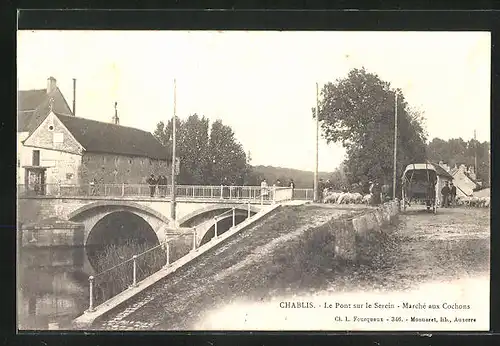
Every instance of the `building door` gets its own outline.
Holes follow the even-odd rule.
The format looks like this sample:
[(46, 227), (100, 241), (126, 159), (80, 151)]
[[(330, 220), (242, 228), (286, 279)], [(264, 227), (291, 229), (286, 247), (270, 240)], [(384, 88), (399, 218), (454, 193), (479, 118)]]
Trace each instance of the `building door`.
[(38, 150), (33, 150), (32, 162), (32, 166), (40, 166), (40, 151)]

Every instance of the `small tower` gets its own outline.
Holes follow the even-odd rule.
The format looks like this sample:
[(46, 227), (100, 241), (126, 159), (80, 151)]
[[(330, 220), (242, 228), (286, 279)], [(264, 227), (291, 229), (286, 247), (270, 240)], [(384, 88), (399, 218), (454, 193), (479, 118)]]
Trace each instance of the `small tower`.
[(119, 125), (119, 119), (117, 111), (117, 103), (116, 101), (114, 105), (115, 109), (115, 113), (112, 119), (112, 122), (117, 125)]

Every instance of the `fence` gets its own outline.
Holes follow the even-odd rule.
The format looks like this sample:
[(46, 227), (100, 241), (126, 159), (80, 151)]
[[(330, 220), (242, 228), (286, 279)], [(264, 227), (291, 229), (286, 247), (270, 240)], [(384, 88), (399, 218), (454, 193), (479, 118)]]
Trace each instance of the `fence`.
[[(123, 251), (120, 253), (120, 247), (110, 247), (105, 256), (108, 256), (108, 263), (105, 261), (99, 261), (107, 268), (95, 275), (89, 277), (89, 307), (87, 311), (91, 312), (95, 310), (95, 306), (102, 304), (113, 297), (129, 288), (136, 287), (140, 282), (161, 269), (167, 267), (190, 252), (196, 250), (199, 246), (195, 227), (191, 231), (173, 238), (168, 239), (160, 244), (132, 256), (120, 263), (115, 265), (111, 265), (110, 260), (124, 256)], [(214, 237), (211, 239), (216, 239), (220, 235), (218, 227), (219, 220), (226, 219), (226, 215), (232, 214), (232, 225), (230, 229), (236, 226), (236, 210), (238, 206), (236, 206), (214, 217)], [(172, 249), (170, 244), (184, 237), (192, 237), (189, 248), (177, 249)], [(251, 218), (251, 205), (249, 200), (247, 203), (238, 205), (245, 206), (247, 212), (246, 219)]]
[(294, 189), (293, 192), (293, 197), (291, 197), (295, 200), (313, 200), (314, 196), (313, 189)]

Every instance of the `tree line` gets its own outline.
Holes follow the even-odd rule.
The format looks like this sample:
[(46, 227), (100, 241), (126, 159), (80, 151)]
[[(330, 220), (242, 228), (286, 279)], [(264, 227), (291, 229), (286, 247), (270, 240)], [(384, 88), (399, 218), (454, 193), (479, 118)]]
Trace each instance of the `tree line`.
[(477, 179), (483, 182), (483, 186), (489, 186), (490, 182), (490, 143), (487, 141), (481, 142), (474, 139), (471, 139), (467, 141), (461, 138), (454, 138), (447, 141), (438, 138), (434, 138), (427, 146), (427, 155), (429, 159), (435, 162), (442, 161), (447, 164), (452, 168), (459, 165), (464, 164), (467, 166), (473, 166), (477, 163), (477, 171), (476, 173)]
[[(230, 126), (223, 124), (221, 120), (217, 120), (210, 125), (207, 117), (194, 114), (189, 116), (185, 121), (176, 117), (176, 156), (180, 158), (180, 170), (176, 180), (179, 184), (200, 185), (244, 185), (248, 183), (250, 169), (249, 160), (241, 144), (236, 140), (235, 135)], [(153, 135), (172, 153), (172, 119), (165, 123), (159, 121)]]

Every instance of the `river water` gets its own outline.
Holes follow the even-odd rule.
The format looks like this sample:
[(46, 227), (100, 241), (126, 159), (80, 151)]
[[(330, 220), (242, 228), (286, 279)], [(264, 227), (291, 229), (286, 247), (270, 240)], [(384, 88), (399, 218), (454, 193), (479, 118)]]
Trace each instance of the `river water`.
[(18, 329), (23, 330), (33, 330), (64, 329), (70, 326), (72, 320), (83, 313), (88, 308), (89, 298), (89, 284), (88, 277), (94, 273), (85, 257), (86, 253), (84, 247), (54, 247), (50, 248), (24, 248), (19, 251), (18, 266), (18, 291)]

